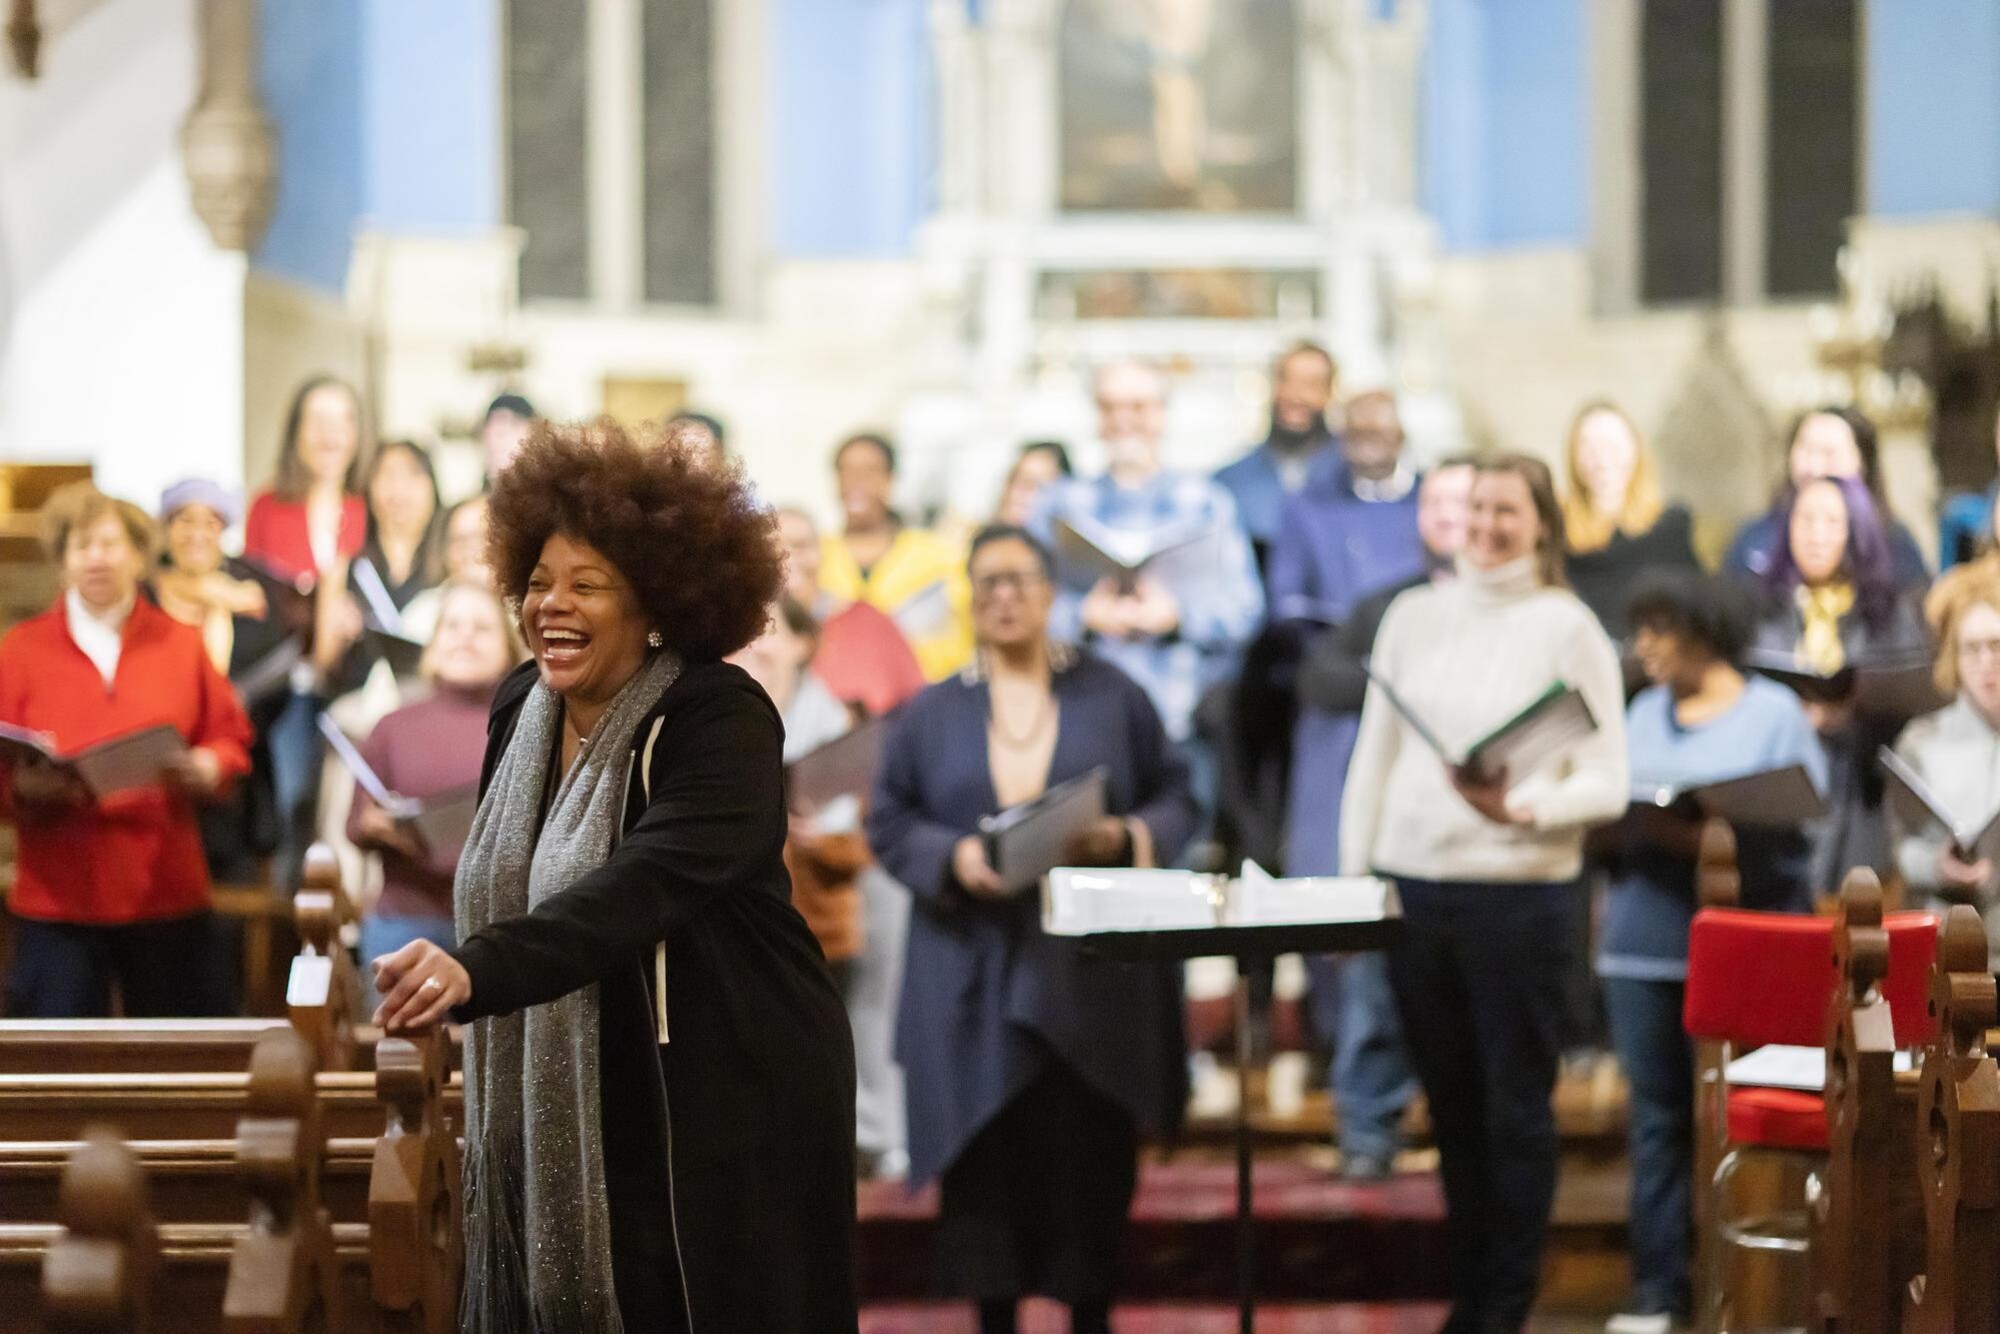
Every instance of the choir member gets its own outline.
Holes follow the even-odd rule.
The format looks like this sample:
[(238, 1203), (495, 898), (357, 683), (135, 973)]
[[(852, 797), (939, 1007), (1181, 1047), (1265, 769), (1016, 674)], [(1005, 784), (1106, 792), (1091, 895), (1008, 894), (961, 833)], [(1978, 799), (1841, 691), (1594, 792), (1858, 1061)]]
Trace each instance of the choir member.
[(922, 667), (895, 621), (866, 601), (840, 599), (821, 586), (820, 575), (824, 546), (812, 516), (795, 507), (781, 507), (777, 512), (780, 539), (786, 554), (786, 593), (813, 616), (819, 628), (811, 671), (843, 704), (867, 717), (884, 716), (920, 691), (925, 684)]
[(7, 1014), (30, 1019), (109, 1016), (115, 988), (127, 1017), (226, 1015), (233, 1007), (228, 968), (219, 954), (197, 809), (249, 770), (250, 723), (200, 634), (138, 595), (156, 540), (152, 522), (141, 510), (78, 481), (54, 493), (42, 512), (49, 554), (61, 568), (62, 589), (53, 607), (14, 626), (0, 641), (0, 722), (45, 735), (61, 755), (160, 725), (173, 728), (187, 748), (159, 780), (96, 796), (73, 768), (30, 757), (0, 765), (0, 811), (16, 828), (15, 880), (7, 902), (13, 940), (5, 986)]
[(408, 638), (401, 614), (419, 594), (436, 586), (444, 575), (442, 509), (434, 465), (426, 449), (406, 439), (383, 443), (369, 462), (363, 487), (368, 519), (363, 547), (344, 568), (344, 584), (327, 588), (315, 639), (314, 660), (326, 678), (326, 693), (337, 696), (362, 687), (383, 660), (383, 652), (362, 634), (368, 628)]
[(1371, 667), (1439, 736), (1467, 743), (1561, 680), (1578, 689), (1596, 721), (1596, 730), (1535, 773), (1473, 773), (1448, 765), (1374, 685), (1368, 691), (1342, 803), (1340, 853), (1343, 872), (1393, 877), (1403, 898), (1404, 930), (1390, 953), (1390, 973), (1406, 1043), (1430, 1105), (1446, 1197), (1455, 1299), (1449, 1331), (1520, 1329), (1533, 1301), (1556, 1177), (1558, 1149), (1551, 1102), (1562, 1046), (1565, 982), (1583, 903), (1577, 889), (1584, 830), (1622, 814), (1628, 795), (1621, 678), (1616, 655), (1590, 611), (1563, 584), (1561, 513), (1546, 466), (1536, 460), (1508, 454), (1479, 462), (1458, 578), (1409, 590), (1390, 606), (1376, 642)]
[[(1787, 537), (1764, 582), (1771, 599), (1754, 640), (1760, 661), (1782, 661), (1826, 678), (1849, 666), (1880, 665), (1928, 653), (1928, 637), (1913, 599), (1899, 587), (1886, 530), (1871, 494), (1859, 479), (1827, 477), (1807, 482), (1796, 491), (1784, 518)], [(1844, 699), (1807, 698), (1805, 710), (1826, 746), (1828, 762), (1828, 812), (1813, 823), (1810, 882), (1817, 893), (1835, 893), (1849, 869), (1864, 866), (1886, 875), (1891, 865), (1875, 756), (1879, 746), (1894, 738), (1897, 722), (1862, 716), (1852, 695)]]
[[(1404, 436), (1394, 395), (1372, 390), (1349, 400), (1338, 454), (1328, 454), (1300, 492), (1287, 501), (1269, 567), (1269, 599), (1274, 620), (1292, 625), (1309, 654), (1313, 640), (1337, 634), (1361, 597), (1420, 575), (1426, 565), (1418, 480), (1402, 459)], [(1337, 1109), (1343, 1174), (1358, 1181), (1388, 1175), (1399, 1143), (1402, 1112), (1416, 1089), (1401, 1048), (1383, 955), (1371, 952), (1349, 956), (1315, 956), (1307, 962), (1316, 1027), (1333, 1043), (1332, 1088)], [(1334, 712), (1301, 702), (1292, 738), (1285, 865), (1286, 874), (1304, 876), (1337, 874), (1340, 796), (1358, 722), (1358, 710)]]
[(1167, 470), (1161, 455), (1165, 424), (1165, 383), (1158, 369), (1138, 362), (1121, 362), (1103, 368), (1096, 381), (1097, 411), (1109, 465), (1103, 477), (1070, 479), (1049, 488), (1030, 527), (1045, 544), (1052, 543), (1056, 521), (1083, 522), (1151, 541), (1173, 534), (1200, 534), (1199, 543), (1141, 571), (1130, 587), (1065, 566), (1052, 613), (1052, 634), (1065, 642), (1084, 645), (1140, 683), (1152, 699), (1168, 735), (1187, 760), (1205, 821), (1214, 815), (1217, 767), (1212, 747), (1195, 730), (1195, 705), (1212, 689), (1233, 678), (1241, 651), (1260, 621), (1265, 603), (1252, 552), (1229, 492), (1207, 477)]
[(417, 593), (401, 610), (402, 631), (406, 636), (427, 642), (434, 632), (444, 598), (451, 584), (466, 583), (491, 586), (492, 574), (486, 563), (486, 495), (482, 493), (458, 502), (447, 511), (443, 521), (443, 582)]
[[(337, 592), (343, 564), (360, 553), (367, 534), (367, 507), (360, 488), (367, 443), (366, 424), (358, 393), (344, 381), (322, 375), (302, 383), (289, 408), (274, 485), (253, 499), (245, 525), (244, 557), (302, 591), (313, 591), (332, 574)], [(265, 731), (279, 828), (276, 875), (283, 886), (295, 887), (307, 844), (311, 841), (322, 755), (317, 726), (319, 684), (310, 665), (302, 665), (292, 680), (283, 706)]]
[[(1996, 482), (1983, 491), (1959, 493), (1948, 497), (1939, 508), (1939, 563), (1942, 572), (1994, 550), (1993, 530), (1996, 513), (1995, 498), (2000, 495), (2000, 482)], [(1996, 416), (1994, 435), (1995, 452), (2000, 455), (2000, 416)]]
[(610, 422), (538, 431), (497, 482), (489, 503), (492, 561), (501, 590), (517, 607), (533, 661), (503, 680), (492, 711), (481, 804), (455, 880), (455, 950), (419, 940), (377, 962), (381, 1022), (393, 1030), (455, 1018), (469, 1025), (465, 1041), (466, 1265), (459, 1324), (477, 1330), (752, 1330), (788, 1334), (854, 1329), (853, 1059), (846, 1017), (817, 945), (791, 903), (783, 861), (782, 725), (769, 699), (741, 669), (720, 661), (756, 636), (783, 578), (773, 521), (734, 468), (715, 468), (693, 447), (638, 442)]
[(518, 393), (506, 392), (494, 398), (483, 415), (476, 436), (482, 452), (488, 487), (507, 468), (534, 430), (537, 414), (530, 401)]
[(843, 602), (867, 602), (894, 619), (915, 653), (927, 680), (936, 681), (961, 669), (972, 651), (967, 591), (959, 552), (934, 533), (907, 525), (890, 504), (896, 471), (895, 447), (882, 435), (864, 433), (847, 439), (834, 453), (834, 470), (845, 521), (844, 531), (823, 540), (820, 578), (822, 589)]
[(1565, 449), (1566, 486), (1563, 501), (1567, 547), (1566, 572), (1577, 595), (1589, 606), (1615, 640), (1626, 636), (1625, 611), (1632, 594), (1649, 573), (1657, 571), (1695, 572), (1700, 568), (1692, 546), (1692, 521), (1685, 507), (1664, 502), (1652, 453), (1630, 417), (1614, 403), (1599, 400), (1583, 407), (1572, 422)]
[[(1984, 562), (1956, 568), (1941, 581), (1926, 610), (1938, 640), (1937, 683), (1953, 701), (1944, 709), (1911, 722), (1895, 743), (1895, 751), (1960, 822), (1978, 823), (2000, 808), (2000, 569)], [(1992, 859), (1977, 849), (1956, 848), (1941, 826), (1897, 820), (1896, 860), (1906, 885), (1918, 899), (1936, 903), (1971, 902), (1987, 920), (1989, 940), (2000, 946), (2000, 876)], [(2000, 947), (1992, 951), (2000, 965)]]
[[(1631, 1170), (1629, 1221), (1633, 1270), (1632, 1297), (1615, 1328), (1637, 1334), (1691, 1318), (1690, 1256), (1694, 1090), (1692, 1048), (1681, 1023), (1689, 926), (1696, 907), (1695, 870), (1701, 824), (1698, 810), (1636, 806), (1617, 832), (1597, 961), (1615, 1050), (1629, 1085), (1628, 1140)], [(1826, 759), (1795, 695), (1767, 678), (1747, 674), (1740, 666), (1756, 621), (1747, 591), (1722, 578), (1672, 571), (1652, 575), (1638, 587), (1624, 617), (1633, 628), (1633, 648), (1650, 684), (1629, 704), (1626, 732), (1634, 787), (1642, 791), (1686, 788), (1798, 765), (1824, 788)], [(1737, 851), (1746, 907), (1774, 911), (1811, 912), (1806, 838), (1800, 829), (1737, 826)]]
[(1337, 369), (1332, 355), (1316, 344), (1301, 341), (1284, 351), (1273, 368), (1271, 419), (1267, 438), (1247, 454), (1217, 472), (1214, 479), (1229, 491), (1261, 565), (1265, 563), (1278, 537), (1286, 502), (1304, 488), (1313, 466), (1336, 438), (1327, 421), (1337, 386)]
[(1143, 689), (1104, 661), (1051, 640), (1052, 572), (1048, 552), (1024, 530), (992, 526), (975, 537), (969, 563), (979, 650), (967, 674), (929, 687), (896, 720), (868, 818), (869, 839), (883, 865), (914, 898), (897, 1043), (907, 1080), (913, 1184), (943, 1181), (935, 1254), (945, 1290), (978, 1301), (982, 1334), (1014, 1330), (1016, 1299), (1035, 1292), (1069, 1303), (1078, 1334), (1105, 1334), (1136, 1175), (1137, 1132), (1175, 1126), (1187, 1091), (1177, 969), (1114, 964), (1042, 932), (1038, 894), (1012, 891), (989, 866), (978, 830), (980, 819), (1101, 766), (1107, 770), (1108, 819), (1079, 833), (1067, 852), (1074, 865), (1148, 864), (1173, 858), (1196, 819), (1186, 772)]
[(1811, 481), (1823, 477), (1858, 479), (1882, 518), (1885, 541), (1890, 552), (1892, 574), (1899, 587), (1922, 588), (1930, 578), (1923, 554), (1907, 529), (1890, 516), (1880, 474), (1878, 434), (1872, 422), (1855, 408), (1827, 407), (1804, 414), (1795, 423), (1787, 447), (1787, 479), (1766, 513), (1743, 524), (1724, 556), (1722, 569), (1733, 574), (1766, 578), (1780, 558), (1787, 539), (1787, 516), (1797, 491)]
[(1043, 492), (1057, 481), (1074, 475), (1074, 470), (1067, 448), (1057, 440), (1034, 441), (1022, 446), (1006, 478), (993, 522), (1006, 525), (1024, 526), (1028, 523)]
[(295, 632), (245, 561), (223, 554), (222, 537), (240, 516), (237, 498), (211, 480), (196, 478), (173, 483), (163, 493), (159, 514), (165, 537), (164, 558), (151, 580), (151, 595), (163, 611), (200, 631), (213, 664), (235, 683), (253, 729), (250, 774), (198, 810), (210, 877), (223, 883), (253, 883), (262, 875), (262, 860), (274, 851), (277, 841), (276, 810), (266, 732), (290, 698), (286, 680), (257, 680), (257, 668), (287, 655), (284, 645)]

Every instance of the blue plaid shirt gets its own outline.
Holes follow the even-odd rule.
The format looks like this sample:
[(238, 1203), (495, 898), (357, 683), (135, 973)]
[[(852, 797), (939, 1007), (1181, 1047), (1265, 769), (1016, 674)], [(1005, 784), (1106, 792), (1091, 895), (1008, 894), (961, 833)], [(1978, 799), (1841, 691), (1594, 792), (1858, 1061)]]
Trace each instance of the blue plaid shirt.
[(1059, 568), (1058, 593), (1049, 628), (1053, 637), (1085, 645), (1135, 679), (1149, 694), (1170, 737), (1178, 742), (1190, 736), (1194, 707), (1207, 689), (1233, 675), (1239, 650), (1261, 623), (1264, 599), (1251, 548), (1227, 489), (1201, 475), (1161, 472), (1135, 489), (1118, 486), (1110, 478), (1070, 479), (1049, 487), (1028, 526), (1042, 541), (1051, 542), (1055, 519), (1082, 517), (1114, 529), (1152, 533), (1203, 527), (1210, 536), (1184, 558), (1164, 560), (1157, 576), (1179, 606), (1180, 624), (1169, 636), (1116, 640), (1091, 636), (1082, 628), (1080, 608), (1091, 582), (1088, 574)]

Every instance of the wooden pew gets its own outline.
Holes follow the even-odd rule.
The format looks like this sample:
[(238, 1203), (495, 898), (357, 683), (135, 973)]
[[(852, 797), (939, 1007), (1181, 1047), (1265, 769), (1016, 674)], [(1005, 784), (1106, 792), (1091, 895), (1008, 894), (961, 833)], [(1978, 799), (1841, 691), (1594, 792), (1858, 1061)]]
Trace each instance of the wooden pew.
[[(444, 1090), (453, 1048), (442, 1032), (386, 1040), (377, 1096), (392, 1110), (389, 1132), (380, 1141), (325, 1142), (308, 1043), (282, 1030), (259, 1045), (248, 1108), (227, 1163), (217, 1163), (212, 1145), (200, 1144), (203, 1171), (187, 1173), (186, 1145), (128, 1145), (129, 1160), (147, 1174), (156, 1212), (176, 1219), (158, 1227), (162, 1261), (158, 1281), (172, 1298), (156, 1297), (155, 1308), (175, 1310), (174, 1330), (209, 1331), (365, 1328), (443, 1334), (455, 1328), (457, 1287), (462, 1267), (462, 1219), (457, 1142), (444, 1119)], [(0, 1223), (0, 1332), (34, 1327), (9, 1319), (19, 1275), (57, 1242), (58, 1227)], [(363, 1188), (336, 1205), (323, 1189), (344, 1160), (349, 1175), (361, 1164)], [(312, 1322), (329, 1301), (353, 1314), (373, 1306), (373, 1318), (358, 1325)], [(171, 1206), (206, 1193), (201, 1221), (185, 1221)], [(208, 1221), (217, 1199), (236, 1202), (231, 1222)], [(4, 1208), (0, 1216), (12, 1220), (31, 1215)]]
[[(1690, 1196), (1695, 1233), (1693, 1262), (1695, 1275), (1714, 1275), (1718, 1265), (1709, 1187), (1719, 1166), (1728, 1134), (1722, 1045), (1710, 1039), (1697, 1038), (1693, 1041), (1695, 1094), (1693, 1137), (1693, 1182)], [(1699, 908), (1733, 908), (1741, 906), (1741, 885), (1735, 836), (1729, 824), (1717, 816), (1703, 822), (1698, 851), (1695, 886)]]
[(1844, 882), (1833, 940), (1833, 963), (1839, 979), (1828, 1012), (1826, 1094), (1830, 1158), (1812, 1206), (1815, 1328), (1823, 1334), (1891, 1334), (1899, 1325), (1903, 1288), (1921, 1264), (1922, 1209), (1913, 1170), (1916, 1148), (1916, 1079), (1894, 1073), (1896, 1042), (1890, 1004), (1881, 990), (1889, 970), (1889, 936), (1883, 925), (1883, 894), (1874, 873), (1858, 869)]
[(155, 1327), (150, 1291), (159, 1262), (159, 1238), (148, 1208), (144, 1178), (135, 1157), (109, 1132), (97, 1127), (74, 1152), (63, 1175), (57, 1218), (62, 1230), (48, 1249), (41, 1272), (41, 1307), (44, 1326), (52, 1334), (150, 1334)]
[(1903, 1328), (1916, 1334), (2000, 1334), (2000, 1161), (2000, 1067), (1986, 1049), (1986, 1033), (1996, 1022), (1995, 978), (1988, 970), (1987, 943), (1979, 914), (1966, 904), (1952, 907), (1941, 930), (1929, 1001), (1937, 1029), (1925, 1052), (1919, 1092), (1915, 1170), (1922, 1192), (1926, 1222), (1924, 1272), (1909, 1283)]
[(306, 853), (301, 887), (294, 897), (294, 912), (301, 944), (299, 954), (293, 961), (286, 994), (287, 1015), (293, 1027), (312, 1045), (320, 1070), (352, 1069), (354, 1062), (354, 1025), (361, 1016), (365, 991), (350, 955), (340, 940), (341, 927), (357, 918), (352, 903), (343, 890), (338, 862), (331, 848), (316, 843)]
[(251, 1059), (247, 1111), (238, 1128), (238, 1164), (253, 1198), (247, 1228), (232, 1247), (222, 1309), (225, 1334), (301, 1334), (307, 1330), (346, 1329), (330, 1223), (318, 1193), (326, 1136), (314, 1082), (317, 1055), (312, 1044), (300, 1033), (276, 1031), (260, 1040)]
[(368, 1196), (372, 1293), (382, 1334), (448, 1334), (455, 1329), (458, 1293), (463, 1266), (463, 1201), (458, 1138), (443, 1116), (443, 1090), (451, 1068), (451, 1046), (445, 1033), (433, 1031), (415, 1037), (385, 1039), (379, 1054), (377, 1080), (380, 1097), (391, 1108), (388, 1129), (376, 1144)]

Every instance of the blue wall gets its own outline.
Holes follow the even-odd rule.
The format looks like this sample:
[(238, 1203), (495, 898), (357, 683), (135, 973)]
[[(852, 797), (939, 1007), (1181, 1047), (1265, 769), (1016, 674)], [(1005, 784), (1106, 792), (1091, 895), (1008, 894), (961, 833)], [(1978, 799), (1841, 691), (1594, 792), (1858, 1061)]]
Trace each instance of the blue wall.
[(773, 113), (769, 142), (774, 206), (769, 240), (777, 253), (796, 256), (893, 256), (908, 253), (914, 229), (933, 200), (932, 79), (924, 0), (773, 0), (771, 20)]
[(1867, 159), (1863, 206), (1866, 211), (1887, 215), (2000, 210), (2000, 6), (1989, 0), (1875, 0), (1867, 6), (1865, 102)]
[(277, 198), (270, 227), (253, 260), (258, 266), (306, 284), (337, 292), (344, 284), (353, 223), (363, 208), (362, 67), (360, 0), (302, 0), (263, 6), (261, 89), (279, 141)]
[(271, 226), (254, 259), (258, 267), (334, 294), (344, 288), (354, 229), (361, 224), (389, 231), (444, 232), (489, 226), (500, 220), (500, 25), (498, 0), (284, 0), (264, 6), (262, 87), (280, 142), (278, 199)]
[(1461, 251), (1517, 246), (1583, 245), (1587, 233), (1588, 131), (1587, 17), (1583, 0), (1432, 0), (1424, 65), (1419, 145), (1421, 202), (1438, 221), (1448, 250)]
[(366, 0), (366, 157), (364, 219), (373, 227), (414, 232), (456, 231), (495, 226), (501, 216), (501, 25), (499, 0)]

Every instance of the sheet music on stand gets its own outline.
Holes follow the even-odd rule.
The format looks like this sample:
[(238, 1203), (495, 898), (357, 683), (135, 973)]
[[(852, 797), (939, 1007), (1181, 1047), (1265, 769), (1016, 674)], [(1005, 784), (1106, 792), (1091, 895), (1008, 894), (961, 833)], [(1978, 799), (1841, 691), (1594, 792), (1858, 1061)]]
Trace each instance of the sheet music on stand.
[(1272, 877), (1254, 862), (1246, 862), (1240, 877), (1232, 878), (1180, 870), (1057, 867), (1048, 873), (1043, 905), (1043, 927), (1047, 934), (1074, 937), (1123, 932), (1211, 931), (1238, 928), (1377, 924), (1401, 917), (1400, 903), (1390, 882), (1376, 877)]

